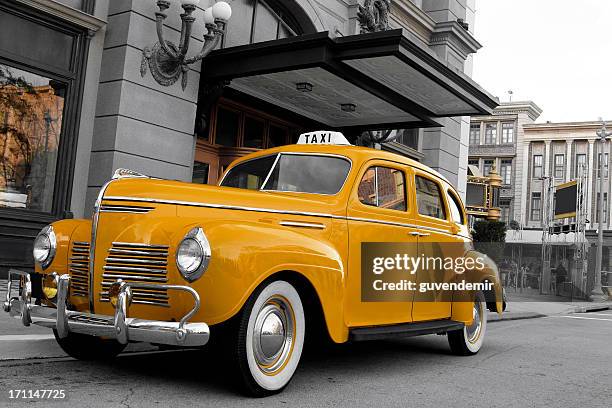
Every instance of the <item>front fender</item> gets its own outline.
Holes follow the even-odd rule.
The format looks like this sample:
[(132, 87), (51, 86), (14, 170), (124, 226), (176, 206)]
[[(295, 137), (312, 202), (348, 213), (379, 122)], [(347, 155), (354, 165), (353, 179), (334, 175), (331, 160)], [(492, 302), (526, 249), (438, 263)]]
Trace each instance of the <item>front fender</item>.
[(288, 271), (299, 273), (311, 283), (319, 298), (330, 335), (334, 341), (345, 341), (349, 333), (343, 321), (344, 273), (345, 269), (340, 255), (333, 244), (321, 234), (306, 230), (300, 230), (282, 227), (275, 223), (249, 222), (233, 220), (207, 222), (204, 228), (212, 249), (212, 258), (208, 269), (202, 278), (191, 285), (201, 294), (202, 306), (198, 319), (213, 324), (224, 322), (236, 314), (260, 283), (276, 273)]

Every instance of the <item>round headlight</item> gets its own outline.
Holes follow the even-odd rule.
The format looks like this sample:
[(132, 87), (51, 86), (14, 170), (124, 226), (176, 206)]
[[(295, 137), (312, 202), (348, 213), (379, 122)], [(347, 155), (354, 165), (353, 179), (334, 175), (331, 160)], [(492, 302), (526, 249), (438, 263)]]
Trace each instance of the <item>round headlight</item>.
[(34, 242), (33, 252), (33, 256), (36, 262), (45, 270), (51, 263), (55, 255), (57, 246), (55, 233), (51, 226), (45, 226), (37, 236)]
[(182, 275), (188, 282), (192, 282), (200, 278), (207, 268), (211, 257), (211, 251), (209, 243), (202, 229), (203, 228), (194, 228), (183, 238), (177, 249), (176, 256), (176, 263), (179, 270)]

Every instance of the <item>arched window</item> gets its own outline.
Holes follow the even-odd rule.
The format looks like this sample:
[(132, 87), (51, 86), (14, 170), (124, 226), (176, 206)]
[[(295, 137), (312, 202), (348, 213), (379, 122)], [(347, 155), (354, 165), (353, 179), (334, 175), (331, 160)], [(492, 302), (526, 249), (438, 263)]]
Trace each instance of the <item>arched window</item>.
[(223, 45), (224, 48), (297, 36), (311, 32), (314, 32), (314, 28), (301, 8), (292, 2), (276, 0), (234, 0), (231, 4), (233, 12), (232, 18), (229, 23)]

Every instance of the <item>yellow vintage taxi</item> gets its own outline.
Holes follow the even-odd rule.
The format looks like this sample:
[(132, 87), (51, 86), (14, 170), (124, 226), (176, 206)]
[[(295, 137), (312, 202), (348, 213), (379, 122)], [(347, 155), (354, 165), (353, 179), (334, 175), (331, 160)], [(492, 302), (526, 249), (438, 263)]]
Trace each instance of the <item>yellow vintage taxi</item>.
[[(482, 269), (465, 271), (472, 282), (490, 282), (490, 291), (470, 291), (470, 298), (458, 302), (446, 301), (420, 302), (404, 299), (396, 301), (363, 301), (361, 244), (366, 243), (418, 243), (437, 242), (462, 244), (467, 257), (474, 255), (466, 214), (458, 192), (443, 176), (420, 163), (401, 156), (379, 150), (349, 145), (340, 133), (316, 132), (300, 136), (300, 143), (256, 152), (234, 162), (226, 171), (218, 186), (197, 185), (148, 177), (123, 168), (100, 190), (91, 219), (58, 221), (44, 228), (35, 240), (33, 252), (36, 263), (36, 275), (11, 269), (4, 310), (27, 325), (36, 324), (51, 328), (64, 352), (78, 359), (105, 359), (118, 355), (130, 341), (177, 347), (201, 347), (216, 341), (226, 346), (228, 364), (233, 363), (238, 381), (250, 395), (263, 396), (279, 392), (289, 383), (298, 365), (307, 335), (310, 339), (329, 338), (335, 343), (427, 334), (447, 334), (452, 351), (463, 356), (477, 353), (482, 346), (487, 324), (487, 310), (502, 313), (502, 294), (496, 265), (488, 257)], [(33, 279), (42, 279), (42, 295), (35, 301), (32, 294)]]

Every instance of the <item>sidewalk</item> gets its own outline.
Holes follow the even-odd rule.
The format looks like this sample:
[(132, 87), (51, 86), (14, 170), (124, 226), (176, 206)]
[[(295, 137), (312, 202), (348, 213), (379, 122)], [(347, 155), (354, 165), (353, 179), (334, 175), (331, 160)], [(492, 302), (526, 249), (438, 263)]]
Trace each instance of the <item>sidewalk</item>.
[(563, 314), (584, 313), (592, 311), (612, 309), (612, 301), (600, 302), (589, 302), (581, 300), (571, 301), (571, 299), (552, 295), (540, 295), (534, 291), (513, 292), (510, 290), (505, 293), (508, 298), (508, 303), (506, 311), (500, 316), (496, 313), (489, 313), (489, 321), (492, 322), (504, 320), (515, 320), (536, 318)]

